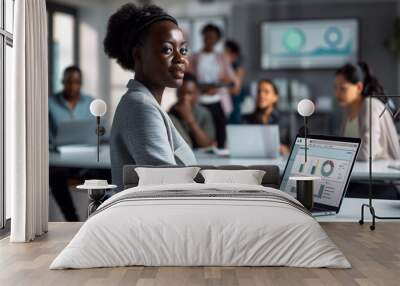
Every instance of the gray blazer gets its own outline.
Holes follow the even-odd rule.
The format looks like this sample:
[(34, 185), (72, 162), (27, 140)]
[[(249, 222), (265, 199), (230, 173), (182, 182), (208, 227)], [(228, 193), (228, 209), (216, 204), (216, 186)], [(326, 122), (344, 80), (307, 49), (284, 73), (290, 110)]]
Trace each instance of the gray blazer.
[(162, 110), (159, 104), (149, 90), (137, 80), (130, 80), (127, 85), (128, 90), (118, 104), (114, 117), (111, 132), (110, 147), (110, 151), (112, 174), (112, 183), (122, 187), (122, 182), (123, 166), (135, 164), (146, 165), (164, 165), (168, 164), (175, 165), (191, 165), (196, 164), (196, 160), (192, 151), (176, 129), (166, 112)]

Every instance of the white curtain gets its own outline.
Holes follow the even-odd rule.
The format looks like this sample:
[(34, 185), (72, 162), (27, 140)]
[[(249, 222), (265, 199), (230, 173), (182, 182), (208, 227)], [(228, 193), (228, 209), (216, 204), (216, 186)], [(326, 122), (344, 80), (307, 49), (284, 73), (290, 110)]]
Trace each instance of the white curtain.
[(13, 61), (14, 59), (13, 82), (13, 92), (11, 97), (6, 98), (6, 187), (11, 189), (12, 208), (11, 213), (11, 233), (10, 242), (28, 242), (48, 231), (48, 225), (48, 97), (47, 18), (45, 0), (17, 0), (15, 4)]

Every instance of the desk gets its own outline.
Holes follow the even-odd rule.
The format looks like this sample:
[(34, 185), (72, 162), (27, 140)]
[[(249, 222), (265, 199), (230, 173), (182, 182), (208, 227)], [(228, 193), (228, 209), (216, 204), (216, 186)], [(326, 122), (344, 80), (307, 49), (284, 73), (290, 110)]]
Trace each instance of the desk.
[[(275, 165), (279, 166), (281, 175), (283, 174), (284, 169), (286, 165), (287, 158), (267, 159), (262, 158), (258, 159), (254, 158), (240, 158), (218, 157), (212, 154), (195, 153), (199, 165)], [(373, 161), (373, 178), (376, 180), (400, 180), (400, 171), (394, 169), (388, 168), (389, 165), (395, 163), (395, 161)], [(353, 169), (351, 179), (354, 180), (369, 180), (369, 167), (368, 162), (356, 162)]]
[[(109, 152), (109, 146), (103, 145), (100, 149), (100, 162), (97, 162), (96, 151), (96, 147), (70, 147), (64, 150), (60, 153), (49, 153), (49, 162), (50, 166), (57, 167), (93, 168), (102, 169), (110, 169), (111, 166)], [(199, 165), (275, 165), (279, 166), (281, 174), (283, 173), (286, 163), (286, 158), (271, 159), (239, 158), (220, 157), (213, 154), (208, 154), (200, 152), (194, 152)], [(373, 178), (376, 180), (400, 180), (400, 171), (398, 170), (387, 168), (394, 161), (375, 161), (373, 164)], [(352, 174), (351, 180), (368, 180), (369, 176), (369, 167), (367, 162), (356, 162)]]
[[(361, 205), (364, 203), (368, 203), (368, 199), (348, 198), (344, 198), (342, 204), (341, 208), (338, 214), (334, 215), (322, 216), (317, 216), (316, 220), (320, 222), (358, 222), (361, 216)], [(373, 203), (375, 210), (379, 215), (384, 216), (398, 216), (400, 213), (400, 200), (388, 200), (374, 199)], [(370, 222), (372, 219), (370, 212), (366, 210), (364, 222)], [(379, 229), (379, 219), (377, 219), (377, 229)]]
[(100, 153), (99, 162), (97, 162), (97, 147), (93, 146), (71, 146), (62, 150), (62, 152), (58, 153), (54, 152), (50, 152), (49, 157), (49, 165), (52, 167), (65, 167), (76, 168), (111, 169), (111, 164), (110, 160), (109, 147), (108, 145), (104, 145), (100, 147)]

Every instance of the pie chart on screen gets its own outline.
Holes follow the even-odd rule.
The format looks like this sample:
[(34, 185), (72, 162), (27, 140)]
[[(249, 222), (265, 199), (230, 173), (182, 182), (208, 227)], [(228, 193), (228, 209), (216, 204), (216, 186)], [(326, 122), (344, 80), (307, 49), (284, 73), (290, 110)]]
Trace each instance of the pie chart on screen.
[(333, 173), (334, 169), (334, 162), (330, 160), (325, 160), (327, 161), (324, 161), (321, 167), (321, 175), (325, 177), (327, 177), (331, 175)]

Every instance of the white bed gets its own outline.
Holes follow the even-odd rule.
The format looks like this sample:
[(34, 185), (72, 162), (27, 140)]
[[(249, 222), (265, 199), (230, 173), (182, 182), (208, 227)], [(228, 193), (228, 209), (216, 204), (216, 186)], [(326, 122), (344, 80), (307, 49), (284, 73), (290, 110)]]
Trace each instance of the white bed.
[(350, 264), (313, 217), (292, 197), (276, 189), (261, 186), (232, 184), (203, 184), (194, 183), (157, 186), (146, 186), (130, 188), (115, 195), (103, 203), (95, 214), (87, 220), (73, 239), (51, 264), (50, 269), (107, 267), (135, 265), (158, 266), (276, 266), (350, 268)]

